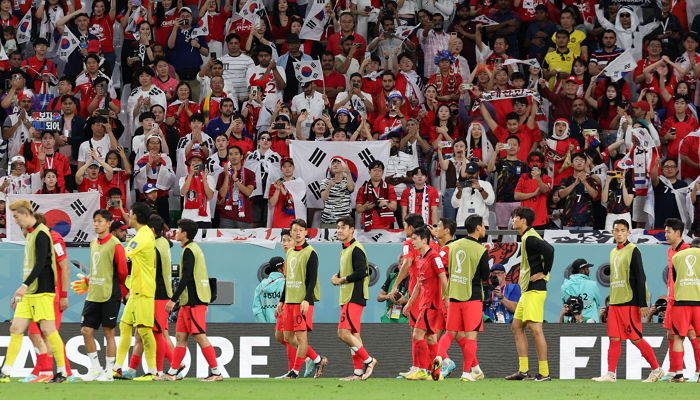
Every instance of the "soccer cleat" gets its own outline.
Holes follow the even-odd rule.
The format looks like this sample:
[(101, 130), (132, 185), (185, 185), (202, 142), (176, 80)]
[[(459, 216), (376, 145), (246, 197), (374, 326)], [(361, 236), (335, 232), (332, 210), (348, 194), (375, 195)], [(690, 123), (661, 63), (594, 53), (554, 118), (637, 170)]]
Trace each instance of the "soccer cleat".
[(50, 381), (54, 378), (53, 374), (40, 374), (40, 375), (30, 382), (31, 383), (46, 383)]
[(447, 358), (443, 360), (441, 370), (441, 375), (445, 378), (449, 377), (456, 367), (454, 361), (449, 358)]
[(343, 378), (338, 379), (341, 381), (357, 381), (362, 380), (362, 377), (354, 374)]
[(659, 381), (669, 381), (675, 377), (676, 375), (676, 374), (671, 372), (667, 372), (666, 374), (659, 379)]
[(82, 379), (74, 375), (71, 375), (67, 377), (66, 382), (69, 383), (74, 383), (82, 381)]
[(442, 369), (442, 364), (443, 360), (441, 356), (437, 355), (439, 356), (436, 356), (432, 363), (431, 372), (431, 377), (434, 381), (438, 381), (439, 379), (442, 375), (441, 373)]
[(184, 378), (178, 375), (171, 375), (166, 373), (155, 377), (151, 380), (156, 381), (174, 381), (181, 380)]
[(477, 373), (471, 372), (470, 374), (473, 379), (474, 377), (474, 380), (481, 380), (485, 379), (485, 375), (482, 370)]
[(103, 371), (95, 380), (95, 381), (100, 382), (113, 382), (114, 380), (114, 376), (112, 372), (108, 371)]
[(663, 369), (659, 367), (659, 368), (656, 369), (651, 371), (647, 379), (646, 379), (641, 382), (647, 383), (651, 383), (655, 382), (664, 375), (664, 373)]
[(550, 376), (544, 376), (538, 373), (533, 377), (529, 377), (523, 380), (533, 381), (537, 382), (550, 381), (552, 380)]
[(83, 380), (88, 382), (97, 380), (103, 373), (103, 371), (99, 370), (95, 370), (97, 371), (90, 371), (85, 375), (83, 376)]
[(212, 382), (223, 381), (224, 379), (221, 374), (210, 374), (207, 378), (201, 379), (200, 378), (200, 382)]
[(524, 380), (528, 378), (528, 376), (527, 372), (521, 372), (519, 371), (511, 375), (505, 377), (506, 380)]
[(118, 369), (113, 371), (113, 377), (114, 379), (125, 380), (131, 380), (135, 377), (135, 373), (125, 372), (123, 372), (121, 368)]
[(282, 375), (275, 378), (276, 379), (284, 379), (288, 377), (292, 372), (291, 370), (286, 373)]
[(134, 381), (139, 381), (144, 382), (149, 381), (153, 381), (154, 377), (153, 374), (152, 374), (149, 373), (142, 376), (133, 378)]
[(405, 379), (410, 380), (428, 380), (432, 377), (431, 376), (426, 370), (420, 369), (415, 370), (412, 374), (408, 375)]
[(668, 382), (675, 383), (682, 383), (686, 381), (686, 380), (682, 374), (679, 374), (668, 380)]
[(598, 382), (616, 382), (616, 377), (614, 374), (610, 373), (607, 373), (599, 377), (592, 378), (593, 381)]
[(292, 371), (290, 371), (281, 379), (297, 379), (299, 376), (296, 372)]
[(303, 377), (306, 378), (312, 378), (315, 370), (315, 365), (314, 361), (309, 358), (308, 357), (305, 361), (304, 366), (304, 370)]
[(400, 372), (397, 377), (397, 379), (403, 379), (407, 376), (411, 374), (417, 370), (418, 368), (414, 366), (411, 366), (409, 370), (406, 372)]
[(47, 382), (51, 384), (60, 383), (66, 382), (67, 378), (62, 374), (60, 373), (55, 374), (52, 379)]
[(326, 356), (321, 356), (321, 360), (317, 363), (315, 364), (315, 368), (313, 377), (316, 378), (320, 378), (323, 374), (324, 369), (327, 365), (328, 364), (328, 360)]
[(476, 381), (476, 380), (472, 375), (470, 372), (463, 372), (463, 373), (460, 378), (460, 381), (465, 382), (469, 381), (472, 382)]
[(11, 381), (9, 375), (5, 375), (4, 373), (0, 372), (0, 383), (10, 383)]
[(697, 373), (694, 373), (692, 377), (687, 379), (687, 382), (693, 383), (697, 383), (699, 380), (699, 378), (700, 374), (696, 372)]
[(365, 370), (362, 376), (361, 375), (361, 380), (366, 380), (372, 375), (374, 368), (378, 365), (378, 361), (375, 357), (369, 363), (365, 365)]
[(17, 381), (19, 382), (22, 383), (29, 383), (36, 379), (39, 376), (32, 374), (31, 374)]

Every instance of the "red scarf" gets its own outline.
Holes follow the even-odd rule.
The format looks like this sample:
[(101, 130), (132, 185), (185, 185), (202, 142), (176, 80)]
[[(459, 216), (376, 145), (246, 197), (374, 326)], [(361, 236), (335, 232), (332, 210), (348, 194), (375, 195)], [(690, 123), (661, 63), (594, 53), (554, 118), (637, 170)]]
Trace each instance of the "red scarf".
[[(368, 180), (363, 184), (362, 189), (365, 203), (372, 202), (376, 202), (380, 200), (384, 200), (388, 201), (389, 192), (387, 183), (383, 180), (381, 180), (378, 188), (378, 196), (370, 180)], [(373, 211), (376, 209), (381, 222), (389, 226), (393, 222), (394, 214), (388, 207), (375, 207), (364, 211), (363, 214), (363, 224), (366, 229), (369, 229), (372, 224)]]
[(204, 217), (208, 216), (207, 209), (207, 201), (204, 189), (204, 179), (201, 173), (195, 173), (191, 180), (184, 206), (185, 209), (198, 209), (198, 215)]

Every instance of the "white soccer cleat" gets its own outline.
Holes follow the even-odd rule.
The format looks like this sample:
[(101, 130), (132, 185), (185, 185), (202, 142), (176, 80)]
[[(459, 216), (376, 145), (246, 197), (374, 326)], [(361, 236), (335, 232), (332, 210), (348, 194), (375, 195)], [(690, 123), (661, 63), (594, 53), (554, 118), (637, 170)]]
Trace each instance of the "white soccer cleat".
[(90, 371), (85, 375), (82, 377), (83, 381), (89, 382), (90, 381), (94, 381), (98, 379), (104, 372), (100, 370), (95, 370), (97, 371)]
[(460, 381), (466, 382), (467, 381), (473, 382), (477, 380), (478, 379), (475, 379), (470, 372), (463, 372), (463, 373), (460, 378)]
[(607, 373), (599, 377), (592, 378), (593, 381), (598, 382), (616, 382), (616, 376), (610, 373)]
[(95, 380), (95, 381), (102, 382), (110, 382), (114, 381), (113, 371), (103, 371)]
[(658, 381), (664, 374), (664, 373), (663, 369), (659, 367), (659, 368), (656, 369), (651, 371), (647, 379), (646, 379), (641, 382), (648, 383), (652, 383)]

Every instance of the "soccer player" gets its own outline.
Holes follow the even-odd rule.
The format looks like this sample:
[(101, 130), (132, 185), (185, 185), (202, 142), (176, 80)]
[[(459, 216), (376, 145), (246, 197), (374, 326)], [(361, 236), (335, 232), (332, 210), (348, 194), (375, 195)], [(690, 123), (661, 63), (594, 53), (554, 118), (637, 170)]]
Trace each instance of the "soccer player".
[(157, 374), (156, 363), (156, 342), (153, 334), (155, 282), (156, 269), (155, 236), (152, 230), (147, 225), (151, 212), (150, 206), (142, 202), (137, 202), (131, 208), (129, 225), (136, 229), (137, 233), (128, 243), (125, 251), (127, 258), (131, 260), (131, 272), (130, 293), (123, 312), (119, 326), (120, 330), (120, 340), (117, 349), (115, 379), (132, 379), (135, 375), (135, 369), (130, 368), (123, 374), (121, 368), (131, 345), (132, 329), (135, 327), (142, 340), (148, 368), (148, 374), (135, 379), (142, 381), (150, 381)]
[(207, 307), (211, 300), (211, 291), (204, 253), (198, 245), (193, 242), (198, 230), (197, 222), (187, 219), (181, 219), (178, 223), (176, 238), (183, 248), (179, 270), (180, 281), (171, 298), (166, 305), (166, 311), (170, 313), (178, 302), (180, 306), (176, 326), (176, 344), (171, 367), (167, 374), (160, 376), (156, 380), (172, 381), (182, 379), (178, 374), (184, 367), (181, 363), (186, 353), (186, 349), (189, 336), (192, 336), (199, 346), (210, 368), (210, 373), (208, 377), (199, 381), (206, 382), (224, 381), (217, 363), (215, 350), (206, 336), (206, 319)]
[[(152, 214), (149, 218), (148, 225), (153, 231), (156, 238), (155, 244), (156, 254), (156, 281), (154, 319), (153, 330), (156, 343), (156, 367), (158, 375), (162, 375), (165, 357), (172, 363), (173, 355), (173, 347), (168, 330), (168, 317), (169, 313), (166, 311), (165, 306), (172, 296), (171, 263), (170, 249), (172, 246), (171, 242), (163, 236), (164, 231), (166, 228), (163, 218), (156, 214)], [(143, 351), (143, 345), (140, 336), (136, 336), (136, 341), (129, 364), (130, 369), (136, 370), (141, 363)]]
[(430, 246), (431, 236), (427, 228), (422, 227), (415, 230), (413, 234), (413, 245), (421, 256), (416, 260), (418, 273), (417, 282), (409, 300), (404, 309), (404, 315), (414, 314), (417, 312), (416, 322), (413, 331), (413, 338), (415, 342), (415, 350), (413, 364), (418, 368), (413, 372), (404, 377), (409, 380), (426, 380), (430, 378), (428, 371), (430, 367), (431, 353), (426, 339), (432, 335), (431, 342), (437, 344), (437, 334), (445, 328), (445, 309), (443, 295), (448, 285), (445, 268), (439, 253)]
[[(53, 249), (56, 262), (57, 273), (56, 276), (56, 296), (54, 300), (54, 309), (56, 330), (60, 330), (63, 311), (68, 308), (68, 296), (67, 289), (70, 271), (68, 263), (67, 251), (65, 243), (62, 236), (57, 232), (50, 230), (51, 237), (54, 244)], [(53, 357), (49, 354), (51, 350), (49, 342), (42, 336), (41, 331), (37, 323), (32, 321), (29, 326), (28, 333), (29, 337), (37, 352), (36, 357), (35, 369), (26, 377), (18, 382), (28, 382), (35, 383), (46, 382), (53, 378)], [(72, 375), (69, 361), (64, 350), (64, 355), (66, 362), (66, 377), (69, 382), (73, 382), (78, 379)], [(35, 219), (46, 226), (46, 220), (43, 214), (39, 213), (35, 213)], [(27, 231), (23, 228), (23, 232), (26, 236)]]
[(447, 331), (441, 338), (438, 348), (438, 356), (433, 360), (432, 377), (435, 381), (440, 379), (443, 359), (447, 357), (446, 352), (452, 341), (455, 337), (463, 353), (463, 372), (460, 381), (475, 381), (471, 368), (476, 357), (478, 332), (483, 331), (482, 304), (483, 294), (482, 281), (487, 280), (490, 273), (488, 252), (485, 247), (478, 242), (485, 237), (486, 231), (482, 216), (472, 215), (466, 219), (465, 225), (468, 237), (447, 243), (448, 269), (449, 273), (448, 288)]
[(283, 327), (285, 334), (285, 341), (297, 348), (296, 357), (293, 368), (283, 377), (287, 379), (294, 379), (298, 378), (301, 365), (305, 360), (307, 356), (315, 362), (314, 378), (320, 378), (329, 360), (324, 356), (318, 355), (308, 343), (308, 332), (313, 331), (313, 318), (314, 302), (320, 300), (320, 287), (318, 277), (318, 256), (314, 249), (306, 242), (307, 224), (303, 219), (294, 219), (290, 225), (292, 238), (295, 246), (287, 253), (286, 264), (286, 277), (285, 288), (277, 308), (277, 316), (284, 315)]
[[(103, 208), (93, 213), (93, 225), (97, 238), (90, 243), (90, 275), (73, 283), (74, 290), (79, 294), (83, 294), (87, 289), (87, 297), (83, 307), (81, 325), (81, 332), (83, 336), (87, 354), (92, 364), (83, 380), (88, 381), (113, 381), (112, 371), (115, 365), (116, 349), (115, 332), (122, 294), (121, 285), (123, 285), (128, 274), (128, 270), (124, 248), (119, 240), (110, 234), (110, 228), (112, 220), (112, 214)], [(94, 332), (102, 326), (106, 343), (106, 369), (102, 370), (98, 357)]]
[(600, 377), (592, 378), (595, 382), (615, 382), (617, 363), (622, 351), (622, 345), (621, 340), (630, 340), (639, 350), (652, 369), (648, 377), (644, 382), (656, 382), (664, 373), (659, 364), (652, 348), (642, 337), (642, 326), (640, 315), (648, 316), (649, 312), (646, 302), (646, 279), (640, 250), (627, 240), (630, 234), (629, 223), (623, 219), (619, 219), (613, 222), (613, 235), (617, 246), (610, 252), (610, 291), (607, 324), (608, 335), (610, 339), (608, 354), (608, 372)]
[(363, 246), (354, 239), (355, 223), (353, 217), (347, 216), (337, 220), (337, 237), (342, 243), (342, 250), (340, 254), (340, 267), (339, 272), (331, 277), (331, 284), (340, 287), (339, 295), (340, 317), (337, 334), (339, 339), (350, 347), (351, 356), (354, 368), (353, 375), (340, 379), (344, 381), (365, 380), (371, 376), (374, 369), (378, 363), (377, 359), (370, 356), (364, 346), (360, 336), (361, 324), (361, 317), (368, 298), (369, 276), (369, 270), (366, 253)]
[[(673, 350), (674, 346), (673, 317), (674, 295), (674, 272), (672, 260), (675, 254), (683, 250), (690, 248), (689, 244), (683, 241), (684, 224), (681, 220), (674, 218), (668, 218), (665, 222), (665, 237), (669, 245), (667, 252), (668, 260), (667, 287), (668, 291), (667, 296), (667, 307), (664, 319), (663, 326), (668, 330), (670, 371), (660, 379), (661, 381), (670, 380), (674, 382), (679, 382), (675, 375), (682, 375), (683, 360), (680, 359), (681, 369), (677, 370), (672, 369), (679, 362), (675, 358), (678, 354)], [(687, 335), (696, 349), (697, 339), (692, 325)], [(698, 351), (695, 352), (696, 365), (699, 371), (698, 360)], [(691, 380), (697, 381), (697, 374)]]
[(0, 383), (9, 383), (13, 365), (22, 346), (23, 336), (31, 321), (38, 323), (42, 333), (50, 344), (52, 353), (56, 363), (57, 373), (49, 382), (54, 383), (61, 383), (66, 381), (66, 372), (63, 342), (55, 326), (54, 302), (56, 285), (56, 265), (52, 239), (48, 227), (36, 220), (31, 203), (25, 200), (17, 200), (9, 206), (17, 225), (27, 231), (25, 246), (25, 257), (23, 265), (23, 282), (13, 295), (10, 306), (15, 310), (10, 329), (10, 339), (4, 363), (0, 372)]
[(674, 290), (675, 300), (674, 307), (672, 348), (670, 349), (671, 361), (676, 364), (671, 364), (670, 369), (676, 373), (670, 382), (684, 382), (683, 371), (683, 363), (684, 351), (683, 342), (686, 336), (691, 339), (697, 365), (697, 355), (700, 350), (694, 327), (700, 326), (700, 278), (700, 252), (698, 239), (694, 240), (692, 248), (685, 249), (672, 256), (672, 273), (674, 280)]
[[(519, 363), (519, 371), (506, 377), (507, 380), (519, 380), (550, 381), (549, 370), (547, 358), (547, 346), (542, 327), (544, 316), (544, 305), (547, 295), (546, 286), (552, 266), (554, 257), (554, 248), (543, 239), (531, 226), (535, 218), (535, 213), (531, 208), (519, 206), (512, 212), (512, 225), (521, 237), (521, 257), (519, 281), (522, 294), (515, 311), (512, 325)], [(525, 334), (526, 326), (534, 339), (538, 362), (538, 374), (533, 377), (528, 375), (529, 370), (528, 359), (528, 343)]]

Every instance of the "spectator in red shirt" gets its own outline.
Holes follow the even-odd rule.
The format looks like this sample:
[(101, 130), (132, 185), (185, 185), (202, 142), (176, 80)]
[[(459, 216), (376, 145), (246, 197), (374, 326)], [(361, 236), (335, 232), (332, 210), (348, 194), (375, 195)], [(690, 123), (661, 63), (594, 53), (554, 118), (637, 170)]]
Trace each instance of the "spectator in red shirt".
[(667, 157), (675, 160), (678, 159), (679, 150), (681, 141), (691, 132), (699, 128), (698, 122), (696, 118), (687, 114), (689, 99), (688, 95), (676, 95), (675, 98), (674, 108), (675, 114), (667, 118), (662, 127), (660, 134), (662, 143), (667, 144)]
[(555, 121), (552, 134), (550, 137), (543, 141), (543, 146), (548, 164), (545, 170), (545, 174), (548, 172), (553, 176), (555, 185), (559, 185), (562, 179), (572, 176), (573, 172), (571, 165), (571, 156), (580, 151), (580, 146), (577, 140), (570, 136), (570, 130), (568, 120), (561, 118)]
[(381, 161), (375, 160), (368, 166), (370, 179), (364, 182), (357, 192), (356, 203), (356, 211), (362, 214), (362, 224), (365, 231), (376, 229), (390, 229), (396, 221), (394, 213), (397, 208), (397, 199), (395, 190), (393, 186), (388, 184), (383, 178), (384, 172), (384, 165)]
[[(85, 163), (77, 170), (75, 179), (79, 192), (98, 192), (100, 199), (100, 208), (106, 208), (106, 200), (105, 193), (112, 178), (113, 172), (112, 167), (108, 164), (97, 154), (95, 150), (91, 150)], [(100, 171), (100, 167), (104, 168), (104, 172)]]
[(387, 139), (388, 135), (393, 132), (401, 133), (403, 130), (403, 126), (405, 119), (401, 111), (401, 107), (403, 103), (403, 98), (399, 91), (394, 90), (387, 95), (386, 102), (388, 106), (385, 114), (379, 114), (372, 125), (372, 134), (378, 139)]
[[(48, 130), (42, 132), (41, 141), (41, 147), (36, 157), (37, 171), (45, 171), (50, 169), (55, 171), (57, 176), (57, 183), (60, 188), (66, 189), (66, 177), (70, 177), (71, 174), (70, 163), (66, 156), (56, 151), (56, 132)], [(30, 163), (27, 163), (28, 169)]]
[(439, 221), (438, 208), (440, 201), (440, 196), (436, 188), (425, 184), (428, 177), (427, 170), (423, 167), (418, 167), (411, 172), (412, 179), (414, 183), (414, 187), (403, 191), (400, 203), (404, 219), (409, 214), (416, 214), (421, 215), (426, 224), (435, 224)]
[(352, 35), (357, 43), (361, 44), (361, 46), (355, 53), (353, 57), (361, 62), (365, 52), (367, 43), (364, 37), (354, 31), (355, 25), (353, 17), (350, 12), (342, 12), (339, 17), (340, 31), (329, 36), (327, 42), (327, 50), (330, 51), (333, 57), (342, 53), (342, 40), (344, 37)]
[[(520, 124), (520, 117), (514, 112), (506, 114), (506, 129), (498, 125), (487, 109), (483, 101), (480, 106), (482, 115), (489, 127), (500, 143), (505, 143), (509, 136), (517, 136), (520, 142), (518, 157), (521, 160), (526, 160), (529, 153), (536, 149), (541, 138), (541, 134), (539, 129), (536, 124), (536, 118), (537, 106), (531, 106), (529, 115), (526, 124)], [(498, 157), (506, 157), (503, 151)]]
[(292, 139), (291, 128), (289, 117), (285, 114), (279, 114), (272, 126), (270, 132), (273, 135), (271, 149), (283, 158), (289, 158), (290, 154), (289, 148), (289, 144)]
[[(269, 192), (269, 204), (273, 209), (272, 228), (288, 228), (293, 220), (298, 217), (304, 219), (306, 218), (306, 209), (298, 210), (297, 207), (303, 207), (302, 199), (305, 194), (306, 185), (302, 179), (294, 177), (294, 161), (290, 158), (283, 158), (280, 164), (280, 168), (282, 173), (282, 177), (271, 184)], [(294, 183), (288, 183), (288, 182), (297, 181)], [(301, 191), (297, 188), (303, 188)]]
[(246, 157), (249, 152), (255, 150), (255, 145), (251, 139), (243, 135), (243, 130), (245, 126), (243, 121), (243, 117), (239, 114), (232, 115), (232, 121), (229, 127), (226, 132), (226, 134), (229, 138), (229, 146), (235, 146), (239, 147), (243, 151), (242, 156)]
[(176, 94), (177, 98), (167, 107), (166, 118), (166, 124), (175, 127), (178, 131), (180, 138), (191, 132), (189, 118), (194, 114), (201, 113), (200, 106), (197, 102), (192, 101), (192, 97), (190, 85), (186, 82), (180, 82), (176, 89)]
[(250, 170), (243, 167), (243, 152), (240, 147), (234, 146), (230, 146), (228, 152), (228, 161), (223, 170), (219, 175), (216, 186), (218, 193), (217, 209), (220, 219), (219, 224), (219, 228), (226, 229), (247, 229), (252, 228), (253, 216), (252, 202), (249, 197), (255, 188), (256, 183), (255, 174)]
[(52, 169), (47, 169), (42, 172), (43, 177), (42, 182), (43, 182), (42, 187), (36, 194), (54, 194), (67, 193), (67, 191), (62, 187), (58, 185), (57, 172)]
[(521, 174), (515, 189), (514, 199), (520, 201), (520, 206), (532, 208), (535, 212), (535, 218), (533, 222), (533, 228), (538, 229), (543, 229), (547, 227), (549, 221), (548, 217), (547, 200), (549, 194), (553, 186), (552, 178), (544, 173), (544, 155), (539, 152), (531, 152), (527, 159), (530, 172)]
[(165, 93), (166, 100), (171, 103), (176, 96), (176, 88), (178, 87), (179, 81), (173, 77), (169, 75), (169, 69), (170, 65), (165, 58), (156, 58), (154, 65), (155, 76), (152, 77), (153, 84), (159, 88)]
[(437, 100), (443, 103), (449, 103), (458, 101), (460, 96), (460, 92), (459, 88), (462, 83), (462, 77), (454, 71), (453, 66), (455, 59), (449, 50), (441, 50), (435, 57), (434, 63), (438, 66), (438, 71), (430, 77), (429, 84), (435, 85), (437, 90)]
[(332, 109), (338, 93), (345, 91), (346, 87), (346, 81), (345, 76), (335, 71), (334, 67), (335, 63), (335, 56), (329, 51), (323, 51), (321, 58), (321, 63), (324, 76), (322, 80), (318, 80), (314, 81), (315, 86), (324, 92), (328, 99), (330, 104), (330, 108)]
[[(39, 38), (34, 41), (34, 46), (35, 56), (27, 59), (22, 62), (21, 69), (28, 74), (34, 83), (33, 88), (36, 93), (48, 93), (48, 85), (51, 81), (51, 77), (58, 79), (56, 68), (54, 62), (46, 58), (49, 44), (47, 40), (43, 38)], [(45, 86), (45, 90), (42, 91), (42, 86)]]
[(538, 80), (539, 91), (544, 97), (550, 100), (554, 109), (550, 116), (551, 119), (564, 118), (569, 118), (572, 114), (572, 105), (574, 100), (576, 99), (579, 88), (583, 83), (574, 76), (571, 76), (564, 81), (564, 85), (563, 91), (556, 93), (550, 91), (546, 80), (542, 79)]
[(118, 187), (113, 187), (108, 190), (107, 195), (107, 202), (108, 210), (112, 215), (112, 221), (120, 221), (124, 223), (128, 222), (129, 212), (124, 208), (125, 204), (122, 199), (123, 197), (122, 191)]

